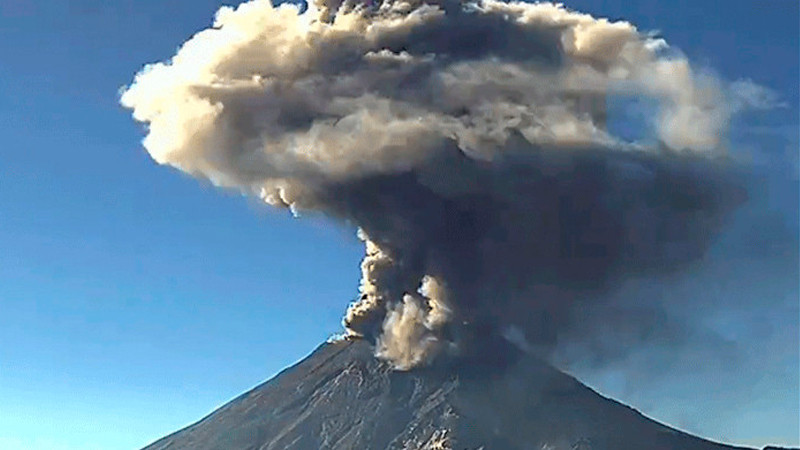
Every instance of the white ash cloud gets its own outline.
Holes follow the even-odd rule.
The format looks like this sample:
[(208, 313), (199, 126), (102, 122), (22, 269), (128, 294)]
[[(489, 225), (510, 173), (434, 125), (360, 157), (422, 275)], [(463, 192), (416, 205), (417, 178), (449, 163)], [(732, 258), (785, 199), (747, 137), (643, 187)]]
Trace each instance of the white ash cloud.
[[(120, 99), (147, 128), (144, 146), (155, 160), (226, 188), (233, 188), (294, 212), (313, 209), (357, 226), (366, 245), (359, 300), (349, 307), (344, 323), (349, 333), (374, 339), (377, 354), (404, 370), (427, 361), (444, 348), (466, 353), (477, 329), (498, 333), (515, 326), (533, 346), (549, 348), (573, 329), (574, 309), (585, 303), (602, 304), (615, 280), (633, 273), (672, 270), (700, 258), (737, 198), (723, 146), (729, 118), (736, 109), (723, 82), (698, 70), (662, 40), (638, 31), (632, 24), (598, 19), (554, 4), (495, 1), (389, 1), (374, 3), (318, 1), (303, 11), (294, 4), (273, 5), (269, 0), (256, 0), (219, 10), (212, 27), (191, 37), (169, 61), (145, 66)], [(625, 141), (607, 131), (606, 96), (646, 97), (660, 105), (652, 121), (657, 146)], [(742, 103), (763, 104), (767, 95), (748, 85), (740, 85)]]
[(402, 302), (392, 307), (390, 306), (382, 325), (381, 331), (376, 344), (376, 355), (393, 363), (397, 369), (406, 370), (427, 362), (440, 351), (443, 344), (439, 337), (439, 332), (450, 320), (452, 312), (447, 301), (447, 289), (438, 279), (426, 275), (422, 280), (419, 295), (404, 293)]

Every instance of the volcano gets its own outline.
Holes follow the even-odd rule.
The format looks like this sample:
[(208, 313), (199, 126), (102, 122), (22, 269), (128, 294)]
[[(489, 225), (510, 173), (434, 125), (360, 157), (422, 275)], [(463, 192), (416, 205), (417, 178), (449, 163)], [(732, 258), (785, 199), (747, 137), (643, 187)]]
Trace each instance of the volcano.
[(362, 338), (325, 343), (303, 360), (268, 381), (235, 399), (196, 423), (147, 446), (144, 450), (281, 449), (379, 449), (430, 450), (443, 449), (524, 450), (717, 450), (742, 448), (715, 443), (678, 431), (644, 416), (636, 410), (599, 394), (570, 376), (508, 344), (496, 346), (481, 357), (451, 358), (409, 371), (398, 371), (375, 357), (373, 346)]

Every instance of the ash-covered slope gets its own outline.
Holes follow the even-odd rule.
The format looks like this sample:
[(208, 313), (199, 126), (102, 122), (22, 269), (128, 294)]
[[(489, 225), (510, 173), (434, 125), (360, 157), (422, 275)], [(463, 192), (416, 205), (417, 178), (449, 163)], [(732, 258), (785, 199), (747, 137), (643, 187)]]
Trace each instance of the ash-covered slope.
[(509, 349), (498, 350), (492, 360), (448, 362), (407, 372), (395, 371), (374, 357), (372, 347), (362, 339), (324, 344), (304, 360), (265, 383), (225, 405), (199, 422), (151, 444), (145, 450), (214, 449), (344, 449), (484, 449), (701, 450), (730, 449), (734, 447), (712, 443), (666, 427), (617, 402), (603, 397), (571, 377), (533, 358), (508, 356)]

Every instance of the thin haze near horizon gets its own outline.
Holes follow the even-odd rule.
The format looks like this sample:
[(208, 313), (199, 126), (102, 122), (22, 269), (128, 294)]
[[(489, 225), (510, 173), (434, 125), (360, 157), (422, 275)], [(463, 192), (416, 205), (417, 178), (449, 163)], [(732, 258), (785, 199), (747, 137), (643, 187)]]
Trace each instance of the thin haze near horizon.
[[(116, 107), (116, 92), (142, 64), (165, 59), (192, 33), (208, 26), (218, 4), (211, 2), (152, 4), (77, 2), (45, 9), (30, 2), (14, 1), (2, 4), (5, 40), (18, 45), (3, 47), (2, 83), (4, 130), (11, 143), (3, 151), (0, 234), (5, 251), (0, 257), (0, 301), (5, 312), (0, 319), (0, 398), (7, 407), (0, 414), (0, 446), (11, 448), (128, 448), (141, 445), (190, 422), (288, 364), (338, 329), (344, 300), (354, 297), (362, 248), (350, 231), (315, 218), (299, 221), (264, 211), (256, 202), (243, 201), (151, 164), (139, 145), (141, 130), (131, 126), (127, 113)], [(795, 267), (774, 267), (762, 262), (736, 273), (738, 282), (701, 283), (690, 280), (676, 281), (678, 295), (703, 290), (707, 296), (786, 296), (775, 311), (749, 311), (742, 308), (714, 320), (733, 342), (743, 341), (761, 353), (707, 368), (698, 360), (662, 370), (671, 375), (630, 385), (621, 370), (574, 369), (584, 381), (660, 420), (713, 439), (756, 445), (771, 443), (797, 444), (797, 317)], [(643, 2), (633, 9), (614, 2), (571, 2), (569, 7), (632, 22), (645, 30), (658, 28), (671, 44), (728, 79), (750, 79), (775, 91), (784, 105), (758, 118), (740, 137), (741, 147), (758, 146), (772, 157), (759, 165), (796, 164), (797, 130), (797, 6), (788, 1), (768, 10), (756, 10), (748, 1), (698, 6)], [(767, 209), (786, 216), (789, 228), (796, 227), (796, 184), (775, 187)], [(741, 373), (719, 378), (731, 366)], [(716, 267), (723, 277), (733, 268)], [(652, 361), (632, 361), (640, 369)]]

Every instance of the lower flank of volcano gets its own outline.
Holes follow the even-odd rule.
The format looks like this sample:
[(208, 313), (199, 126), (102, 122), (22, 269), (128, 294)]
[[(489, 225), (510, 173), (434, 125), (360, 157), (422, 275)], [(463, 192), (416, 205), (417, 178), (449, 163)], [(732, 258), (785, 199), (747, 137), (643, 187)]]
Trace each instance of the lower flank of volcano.
[[(278, 449), (393, 449), (576, 450), (720, 450), (737, 448), (704, 440), (670, 428), (648, 418), (631, 408), (602, 396), (570, 376), (531, 356), (521, 355), (491, 361), (453, 360), (410, 371), (397, 371), (374, 357), (373, 347), (364, 340), (354, 339), (324, 344), (302, 361), (270, 380), (230, 402), (197, 423), (153, 443), (145, 450)], [(498, 353), (513, 351), (502, 347)]]

